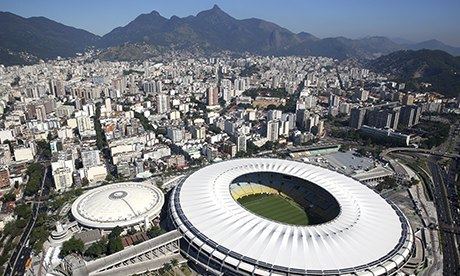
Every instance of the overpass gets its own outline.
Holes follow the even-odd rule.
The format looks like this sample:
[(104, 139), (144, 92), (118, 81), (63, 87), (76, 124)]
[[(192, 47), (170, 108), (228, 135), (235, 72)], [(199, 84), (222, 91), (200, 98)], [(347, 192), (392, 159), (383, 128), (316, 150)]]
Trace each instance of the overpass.
[(453, 158), (460, 158), (460, 154), (453, 154), (445, 152), (443, 152), (435, 150), (423, 149), (407, 147), (398, 147), (394, 148), (389, 148), (384, 150), (380, 153), (380, 157), (383, 159), (388, 154), (394, 152), (411, 152), (428, 154), (438, 156)]

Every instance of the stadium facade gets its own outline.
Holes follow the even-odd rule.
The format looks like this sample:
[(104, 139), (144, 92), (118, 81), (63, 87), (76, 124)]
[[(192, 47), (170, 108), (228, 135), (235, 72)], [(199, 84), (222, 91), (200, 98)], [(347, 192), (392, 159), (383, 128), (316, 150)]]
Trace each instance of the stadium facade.
[(80, 225), (90, 228), (107, 229), (111, 229), (117, 226), (124, 227), (138, 226), (141, 225), (146, 228), (149, 227), (151, 220), (159, 216), (164, 202), (164, 197), (163, 193), (160, 189), (149, 183), (123, 182), (103, 186), (87, 191), (76, 199), (72, 205), (71, 211), (73, 216)]
[[(239, 159), (213, 164), (197, 171), (181, 181), (171, 194), (169, 215), (172, 223), (182, 234), (181, 251), (184, 256), (213, 274), (240, 275), (390, 275), (398, 271), (410, 258), (414, 245), (413, 233), (406, 218), (398, 208), (364, 185), (342, 174), (312, 165), (291, 161), (263, 158)], [(311, 223), (307, 226), (286, 224), (256, 215), (238, 203), (238, 199), (247, 195), (272, 193), (287, 196), (305, 209), (311, 219)]]

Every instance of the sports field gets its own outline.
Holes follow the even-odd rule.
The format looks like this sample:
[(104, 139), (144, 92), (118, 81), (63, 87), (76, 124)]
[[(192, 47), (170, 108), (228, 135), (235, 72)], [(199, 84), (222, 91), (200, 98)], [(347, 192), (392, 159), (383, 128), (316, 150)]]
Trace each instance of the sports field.
[(270, 194), (252, 194), (238, 199), (238, 202), (251, 212), (266, 218), (283, 223), (297, 225), (308, 225), (309, 221), (308, 217), (303, 208), (293, 201), (293, 200), (285, 198), (280, 195)]

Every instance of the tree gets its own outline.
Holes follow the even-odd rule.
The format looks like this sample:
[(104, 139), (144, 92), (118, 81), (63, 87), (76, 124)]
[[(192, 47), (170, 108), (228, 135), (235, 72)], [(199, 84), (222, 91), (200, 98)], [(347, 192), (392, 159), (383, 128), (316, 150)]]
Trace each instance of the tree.
[(115, 228), (114, 227), (108, 237), (110, 238), (108, 239), (113, 239), (120, 236), (120, 235), (123, 231), (123, 229), (121, 227), (117, 226)]
[(84, 244), (82, 240), (72, 237), (70, 240), (66, 241), (63, 243), (61, 251), (59, 255), (62, 258), (72, 253), (82, 254), (82, 253), (84, 249)]
[(86, 251), (85, 251), (84, 255), (90, 257), (96, 258), (101, 256), (106, 253), (107, 247), (104, 241), (99, 241), (90, 245)]
[(154, 238), (161, 235), (165, 233), (165, 231), (159, 227), (157, 226), (153, 226), (147, 231), (147, 235), (151, 238)]
[(122, 242), (120, 237), (116, 237), (116, 238), (109, 239), (107, 247), (107, 250), (108, 254), (111, 254), (115, 253), (124, 249)]
[(13, 192), (9, 192), (5, 194), (4, 194), (2, 198), (2, 201), (5, 202), (15, 201), (16, 200), (16, 196)]
[(16, 207), (14, 211), (15, 215), (20, 219), (21, 218), (25, 219), (29, 219), (32, 212), (30, 205), (24, 204), (23, 204), (16, 206)]

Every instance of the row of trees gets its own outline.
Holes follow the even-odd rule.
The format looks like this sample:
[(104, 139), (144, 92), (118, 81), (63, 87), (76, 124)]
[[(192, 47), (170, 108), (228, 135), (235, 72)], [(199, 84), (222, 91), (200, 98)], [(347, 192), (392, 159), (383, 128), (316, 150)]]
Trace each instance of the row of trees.
[(92, 244), (84, 251), (84, 243), (80, 240), (73, 237), (69, 241), (64, 242), (60, 253), (60, 257), (64, 257), (72, 253), (83, 254), (86, 256), (96, 258), (105, 255), (109, 255), (115, 253), (124, 249), (121, 238), (120, 236), (123, 230), (122, 228), (117, 226), (110, 233), (107, 238), (104, 238), (97, 242)]
[(31, 196), (36, 195), (40, 188), (44, 176), (43, 171), (44, 173), (44, 166), (39, 163), (32, 163), (27, 169), (26, 173), (28, 177), (28, 181), (25, 187), (24, 191), (24, 195), (27, 196)]
[(94, 118), (94, 126), (96, 133), (96, 144), (98, 148), (98, 149), (102, 151), (104, 148), (108, 146), (107, 140), (105, 135), (102, 129), (102, 126), (100, 122), (101, 110), (101, 105), (99, 102), (97, 105), (96, 103), (96, 108)]
[(149, 120), (141, 113), (137, 112), (134, 112), (134, 117), (138, 119), (139, 119), (140, 122), (144, 129), (144, 130), (149, 131), (155, 131), (155, 129), (151, 124)]

